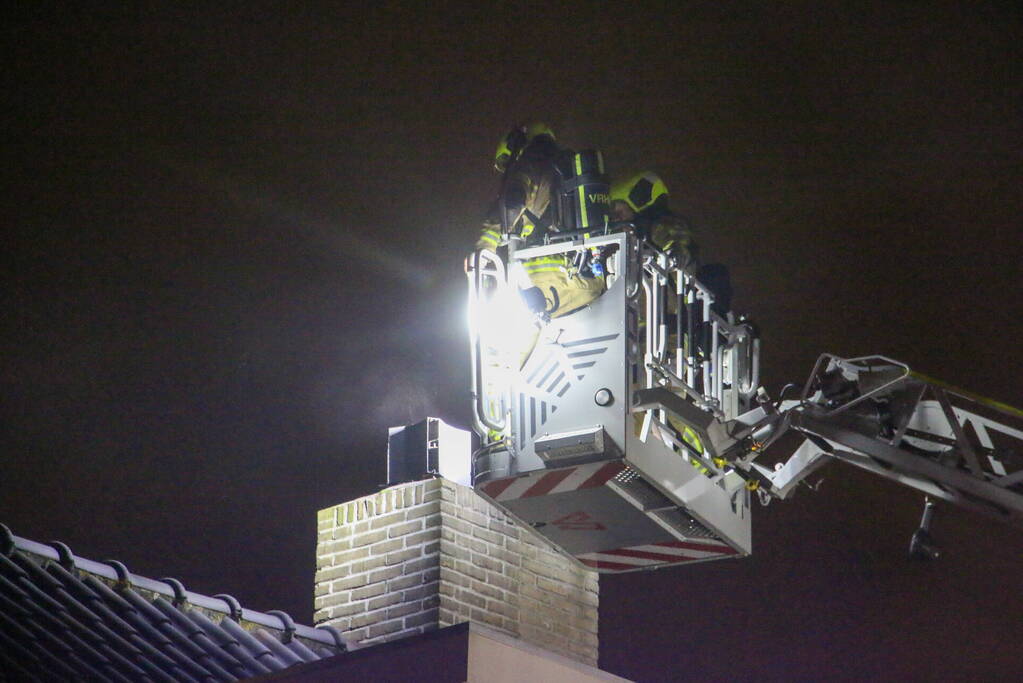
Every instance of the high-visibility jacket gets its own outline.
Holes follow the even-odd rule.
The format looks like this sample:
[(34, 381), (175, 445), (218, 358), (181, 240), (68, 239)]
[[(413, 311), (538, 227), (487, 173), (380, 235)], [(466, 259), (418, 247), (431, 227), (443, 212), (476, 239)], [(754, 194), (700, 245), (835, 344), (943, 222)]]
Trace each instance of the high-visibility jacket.
[[(541, 138), (525, 148), (521, 154), (509, 167), (502, 181), (501, 200), (495, 203), (485, 220), (476, 247), (494, 249), (499, 245), (502, 231), (502, 219), (509, 232), (522, 238), (525, 247), (542, 244), (547, 231), (553, 229), (556, 208), (555, 195), (558, 185), (557, 160), (562, 153), (549, 139)], [(520, 282), (521, 289), (537, 288), (546, 303), (545, 312), (552, 317), (558, 317), (577, 310), (596, 299), (604, 290), (603, 277), (596, 278), (578, 272), (573, 257), (561, 254), (533, 258), (520, 262), (529, 283)]]
[[(554, 196), (558, 182), (556, 165), (561, 152), (552, 139), (545, 136), (531, 141), (509, 166), (503, 176), (498, 200), (494, 202), (483, 223), (483, 229), (475, 247), (493, 249), (498, 246), (503, 228), (522, 239), (525, 247), (542, 244), (546, 232), (556, 220)], [(548, 272), (552, 269), (569, 265), (563, 257), (545, 257), (524, 263), (527, 274)]]
[(698, 261), (698, 248), (693, 238), (693, 231), (685, 219), (670, 212), (666, 212), (654, 219), (646, 221), (641, 217), (637, 220), (637, 224), (640, 228), (640, 234), (662, 250), (677, 258), (682, 266), (693, 265)]

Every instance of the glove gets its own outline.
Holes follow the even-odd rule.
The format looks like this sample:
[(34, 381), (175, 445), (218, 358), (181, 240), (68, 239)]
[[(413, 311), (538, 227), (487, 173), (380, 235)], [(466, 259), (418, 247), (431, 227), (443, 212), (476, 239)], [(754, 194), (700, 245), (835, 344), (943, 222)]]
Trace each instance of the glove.
[(664, 250), (674, 262), (677, 268), (687, 271), (695, 266), (695, 258), (688, 247), (673, 241), (664, 246)]
[(685, 269), (695, 265), (696, 259), (696, 245), (693, 241), (693, 232), (686, 220), (680, 216), (670, 214), (662, 217), (652, 227), (650, 233), (651, 241), (658, 245), (674, 259), (679, 268)]
[(533, 287), (519, 291), (523, 301), (531, 312), (538, 314), (545, 313), (547, 305), (545, 298), (541, 290), (537, 287)]

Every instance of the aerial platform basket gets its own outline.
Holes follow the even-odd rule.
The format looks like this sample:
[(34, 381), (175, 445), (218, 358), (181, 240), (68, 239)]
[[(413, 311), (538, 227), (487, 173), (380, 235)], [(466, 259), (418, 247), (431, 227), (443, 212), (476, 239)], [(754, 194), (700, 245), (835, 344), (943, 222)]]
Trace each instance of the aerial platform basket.
[[(758, 345), (750, 327), (713, 311), (714, 296), (690, 274), (674, 267), (667, 256), (629, 231), (575, 239), (502, 253), (480, 250), (470, 259), (470, 312), (475, 430), (484, 437), (484, 446), (474, 454), (472, 476), (475, 489), (587, 568), (605, 572), (622, 572), (750, 554), (750, 494), (744, 478), (715, 462), (717, 442), (734, 442), (734, 435), (722, 433), (722, 424), (743, 424), (757, 389)], [(524, 309), (518, 296), (523, 261), (551, 255), (567, 255), (570, 262), (598, 258), (606, 274), (607, 290), (585, 309), (539, 323)]]

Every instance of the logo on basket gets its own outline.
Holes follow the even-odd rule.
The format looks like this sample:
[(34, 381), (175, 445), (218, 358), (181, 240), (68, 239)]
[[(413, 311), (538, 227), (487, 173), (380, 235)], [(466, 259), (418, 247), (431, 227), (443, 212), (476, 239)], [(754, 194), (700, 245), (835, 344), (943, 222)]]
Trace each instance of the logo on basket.
[(597, 531), (607, 530), (606, 527), (592, 518), (586, 512), (580, 511), (569, 514), (550, 523), (562, 530)]

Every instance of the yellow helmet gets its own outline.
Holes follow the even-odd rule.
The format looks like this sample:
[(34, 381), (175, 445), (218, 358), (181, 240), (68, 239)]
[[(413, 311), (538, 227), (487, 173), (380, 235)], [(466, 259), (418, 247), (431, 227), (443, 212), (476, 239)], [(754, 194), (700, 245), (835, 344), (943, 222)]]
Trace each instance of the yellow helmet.
[(543, 122), (532, 122), (526, 125), (518, 126), (513, 128), (500, 139), (495, 154), (495, 170), (503, 173), (511, 163), (526, 146), (536, 138), (542, 136), (547, 136), (552, 140), (556, 139), (553, 130)]
[(658, 175), (650, 171), (644, 171), (621, 181), (615, 182), (611, 188), (611, 201), (624, 201), (636, 214), (649, 213), (651, 209), (658, 208), (666, 209), (668, 193), (667, 187)]

